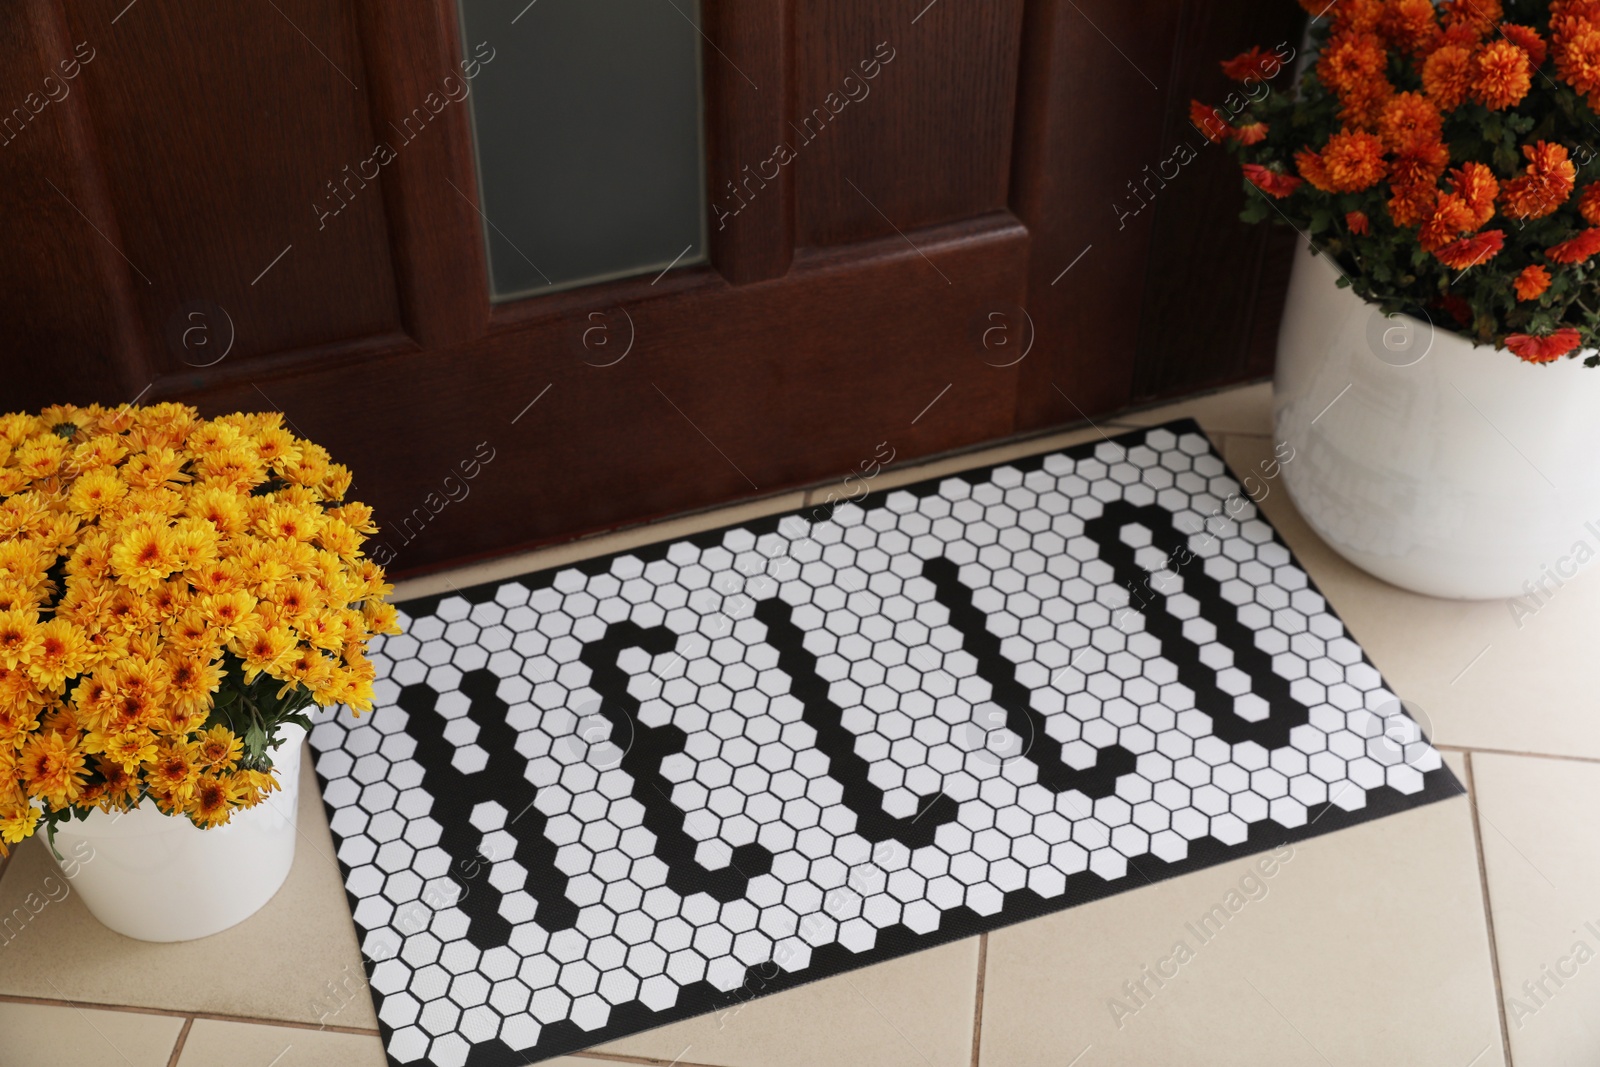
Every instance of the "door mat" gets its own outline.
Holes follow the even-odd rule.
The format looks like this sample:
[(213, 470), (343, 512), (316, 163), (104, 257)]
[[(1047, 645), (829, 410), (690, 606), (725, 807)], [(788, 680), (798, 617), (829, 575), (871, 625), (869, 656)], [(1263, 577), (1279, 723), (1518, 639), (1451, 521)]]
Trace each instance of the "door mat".
[[(1458, 794), (1464, 791), (1195, 424), (1187, 421), (400, 605), (404, 634), (375, 641), (379, 700), (371, 716), (325, 715), (310, 740), (390, 1061), (476, 1067), (535, 1061)], [(1244, 479), (1259, 493), (1291, 454)]]

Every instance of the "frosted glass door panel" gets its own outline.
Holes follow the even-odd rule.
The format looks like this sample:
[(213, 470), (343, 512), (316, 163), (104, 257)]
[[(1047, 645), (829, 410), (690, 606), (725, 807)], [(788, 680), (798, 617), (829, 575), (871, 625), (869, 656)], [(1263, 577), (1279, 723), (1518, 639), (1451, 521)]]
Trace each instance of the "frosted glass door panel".
[(700, 13), (694, 0), (461, 0), (465, 53), (481, 62), (470, 95), (493, 300), (501, 301), (704, 261), (705, 230)]

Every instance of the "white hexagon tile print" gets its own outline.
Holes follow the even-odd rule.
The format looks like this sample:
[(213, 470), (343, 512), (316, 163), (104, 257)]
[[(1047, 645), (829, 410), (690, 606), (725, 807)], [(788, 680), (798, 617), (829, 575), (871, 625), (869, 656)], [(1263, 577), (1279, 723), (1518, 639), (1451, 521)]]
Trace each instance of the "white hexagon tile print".
[(325, 713), (310, 738), (390, 1060), (452, 1067), (525, 1063), (1350, 824), (1459, 793), (1460, 786), (1197, 428), (1180, 422), (1068, 450), (402, 605), (403, 634), (375, 642), (379, 703), (370, 717)]

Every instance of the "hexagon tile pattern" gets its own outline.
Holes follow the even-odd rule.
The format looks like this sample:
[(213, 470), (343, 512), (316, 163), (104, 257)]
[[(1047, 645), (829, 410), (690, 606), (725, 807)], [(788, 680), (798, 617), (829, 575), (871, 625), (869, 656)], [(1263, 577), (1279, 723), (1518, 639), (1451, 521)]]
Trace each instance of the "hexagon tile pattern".
[(523, 1064), (595, 1043), (1462, 792), (1459, 785), (1192, 421), (1093, 444), (402, 605), (403, 634), (376, 643), (379, 705), (369, 717), (327, 713), (310, 737), (390, 1061), (445, 1066)]

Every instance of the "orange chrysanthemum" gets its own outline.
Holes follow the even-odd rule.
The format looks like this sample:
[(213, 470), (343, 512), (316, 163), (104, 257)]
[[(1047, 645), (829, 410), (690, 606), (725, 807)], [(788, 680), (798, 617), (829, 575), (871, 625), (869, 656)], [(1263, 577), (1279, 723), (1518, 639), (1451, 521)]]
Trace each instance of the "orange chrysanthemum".
[(1523, 174), (1504, 183), (1501, 190), (1504, 214), (1511, 219), (1538, 219), (1554, 213), (1568, 197), (1575, 187), (1576, 170), (1564, 146), (1540, 140), (1536, 145), (1524, 145), (1522, 151), (1528, 162)]
[(1322, 83), (1334, 92), (1342, 94), (1354, 91), (1374, 79), (1384, 77), (1386, 65), (1383, 43), (1376, 35), (1359, 33), (1341, 33), (1327, 43), (1318, 61), (1317, 72)]
[(1600, 181), (1586, 185), (1577, 198), (1577, 208), (1581, 216), (1592, 225), (1600, 226)]
[(1545, 250), (1545, 254), (1552, 262), (1563, 265), (1573, 265), (1585, 262), (1600, 251), (1600, 227), (1589, 227), (1576, 235)]
[(1490, 230), (1460, 239), (1434, 251), (1434, 255), (1442, 262), (1453, 269), (1463, 271), (1493, 258), (1503, 249), (1505, 238), (1503, 231)]
[(1334, 190), (1342, 192), (1357, 192), (1371, 187), (1384, 177), (1386, 169), (1383, 157), (1383, 145), (1378, 137), (1364, 131), (1347, 129), (1331, 136), (1321, 152), (1321, 161)]
[(1242, 169), (1245, 177), (1250, 183), (1276, 199), (1281, 199), (1292, 193), (1302, 183), (1300, 178), (1256, 164), (1243, 164)]
[(1442, 9), (1443, 20), (1447, 26), (1461, 26), (1467, 28), (1480, 37), (1491, 33), (1504, 14), (1500, 0), (1447, 0)]
[(1449, 182), (1451, 189), (1459, 194), (1474, 214), (1474, 228), (1481, 228), (1494, 216), (1495, 202), (1499, 189), (1499, 184), (1488, 167), (1481, 163), (1469, 162), (1451, 172)]
[(1487, 44), (1474, 56), (1471, 92), (1473, 98), (1491, 110), (1502, 110), (1516, 105), (1526, 96), (1531, 86), (1532, 65), (1528, 53), (1508, 40), (1497, 40)]
[(1346, 225), (1351, 233), (1357, 235), (1367, 235), (1370, 231), (1370, 223), (1366, 214), (1359, 211), (1351, 211), (1346, 214)]
[(1190, 123), (1212, 143), (1220, 143), (1234, 133), (1234, 129), (1226, 120), (1219, 109), (1202, 103), (1197, 100), (1191, 100), (1189, 113)]
[(1533, 363), (1547, 363), (1564, 356), (1578, 347), (1581, 342), (1581, 336), (1578, 330), (1572, 327), (1563, 327), (1546, 336), (1537, 336), (1521, 333), (1508, 335), (1505, 339), (1506, 347), (1525, 361)]
[(1423, 87), (1427, 95), (1441, 111), (1453, 111), (1465, 100), (1472, 87), (1474, 74), (1471, 48), (1462, 45), (1448, 44), (1436, 49), (1424, 62), (1422, 72)]
[(42, 799), (55, 808), (73, 803), (82, 791), (83, 779), (87, 776), (86, 761), (82, 752), (71, 738), (59, 733), (34, 734), (24, 745), (17, 768), (28, 794)]
[(1592, 100), (1600, 91), (1600, 28), (1586, 20), (1575, 20), (1571, 26), (1556, 35), (1554, 53), (1558, 77)]
[(1426, 97), (1416, 92), (1403, 92), (1396, 95), (1386, 103), (1380, 116), (1378, 131), (1384, 147), (1391, 152), (1408, 152), (1423, 146), (1440, 142), (1442, 130), (1442, 118), (1437, 107)]
[(1282, 67), (1282, 61), (1275, 55), (1257, 46), (1220, 64), (1224, 75), (1230, 79), (1243, 82), (1252, 77), (1270, 79), (1277, 76)]
[(1504, 37), (1527, 53), (1533, 66), (1537, 68), (1543, 64), (1548, 55), (1548, 44), (1537, 31), (1530, 27), (1509, 23), (1504, 23), (1498, 28)]
[(1475, 214), (1463, 197), (1454, 193), (1446, 193), (1438, 196), (1431, 212), (1421, 225), (1417, 239), (1424, 250), (1437, 252), (1454, 241), (1457, 237), (1474, 229)]
[(1518, 301), (1527, 301), (1536, 299), (1548, 289), (1551, 283), (1551, 276), (1545, 268), (1539, 265), (1530, 265), (1520, 272), (1514, 282), (1514, 287)]
[(1396, 49), (1419, 56), (1432, 45), (1439, 33), (1438, 19), (1432, 0), (1390, 0), (1379, 21), (1379, 31)]
[(1269, 125), (1263, 122), (1257, 121), (1239, 126), (1233, 132), (1234, 138), (1240, 143), (1246, 145), (1253, 145), (1259, 143), (1265, 139), (1269, 131)]
[(1427, 185), (1432, 186), (1442, 177), (1450, 160), (1448, 147), (1440, 142), (1419, 145), (1411, 151), (1397, 154), (1391, 161), (1389, 167), (1389, 181), (1392, 187), (1397, 189), (1402, 186)]
[(1307, 146), (1295, 152), (1296, 168), (1300, 176), (1322, 192), (1333, 192), (1332, 181), (1323, 166), (1320, 155), (1313, 151)]

